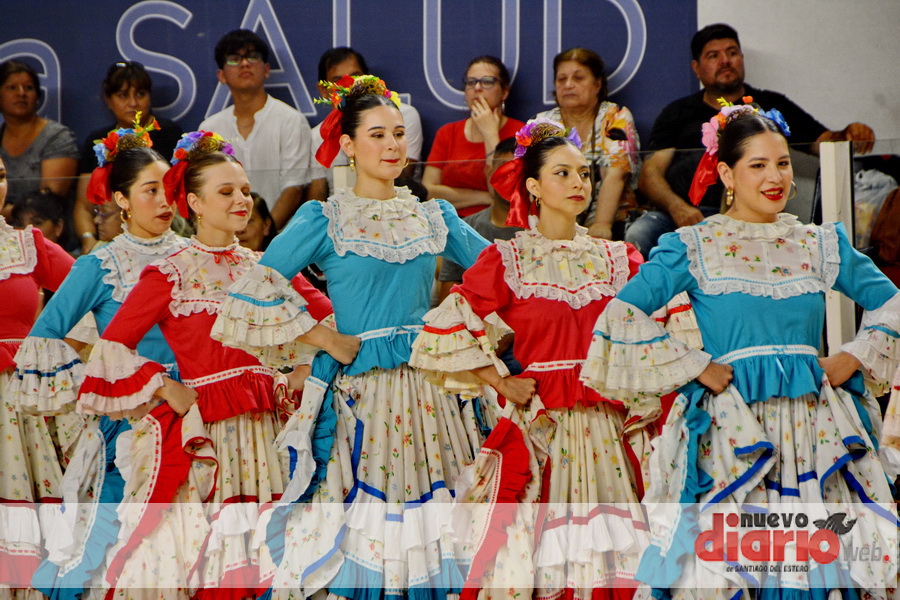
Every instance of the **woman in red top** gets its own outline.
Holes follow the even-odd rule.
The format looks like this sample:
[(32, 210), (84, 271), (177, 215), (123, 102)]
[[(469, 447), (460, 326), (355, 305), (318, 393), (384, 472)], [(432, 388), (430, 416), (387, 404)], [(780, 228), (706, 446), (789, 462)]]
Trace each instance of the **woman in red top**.
[[(519, 592), (526, 598), (622, 598), (633, 594), (635, 569), (648, 536), (638, 503), (643, 490), (642, 469), (649, 446), (648, 428), (660, 411), (630, 412), (583, 385), (579, 379), (596, 318), (643, 262), (639, 253), (628, 244), (589, 237), (575, 220), (591, 197), (590, 172), (575, 131), (568, 134), (560, 123), (538, 118), (517, 133), (517, 158), (500, 168), (490, 182), (501, 194), (512, 199), (509, 224), (529, 227), (508, 241), (499, 241), (485, 250), (444, 302), (425, 316), (426, 325), (415, 344), (410, 364), (435, 371), (446, 387), (463, 390), (487, 383), (508, 401), (477, 462), (470, 489), (457, 491), (457, 502), (493, 505), (486, 525), (476, 518), (467, 546), (476, 549), (467, 585), (472, 595), (478, 588), (510, 598)], [(525, 371), (512, 378), (493, 350), (506, 325), (516, 333), (515, 352)]]
[[(266, 558), (254, 536), (260, 516), (282, 493), (288, 476), (274, 445), (279, 429), (272, 364), (299, 364), (317, 348), (296, 341), (255, 355), (215, 342), (209, 335), (230, 285), (258, 262), (260, 254), (239, 246), (235, 233), (246, 227), (252, 206), (247, 175), (222, 138), (207, 132), (185, 133), (176, 150), (174, 164), (165, 177), (166, 193), (184, 217), (192, 216), (198, 230), (188, 246), (147, 267), (96, 345), (87, 364), (78, 402), (81, 412), (115, 415), (149, 412), (135, 428), (130, 479), (126, 477), (125, 498), (133, 499), (118, 509), (125, 543), (115, 550), (106, 578), (118, 595), (129, 595), (131, 588), (154, 588), (159, 595), (190, 597), (194, 590), (220, 598), (254, 596)], [(299, 338), (317, 346), (344, 337), (317, 323), (331, 313), (331, 303), (305, 281), (298, 296), (310, 337)], [(174, 352), (182, 384), (166, 376), (164, 367), (136, 353), (137, 344), (157, 324)], [(172, 501), (171, 510), (160, 510)]]
[(485, 173), (485, 159), (492, 154), (500, 140), (510, 137), (525, 124), (520, 121), (507, 117), (504, 113), (505, 101), (509, 94), (510, 76), (506, 67), (498, 58), (491, 56), (480, 56), (470, 61), (463, 79), (465, 97), (471, 116), (466, 119), (450, 123), (440, 128), (435, 137), (422, 180), (429, 193), (429, 199), (438, 198), (446, 199), (456, 208), (460, 216), (472, 214), (490, 205), (492, 200), (488, 191)]
[[(62, 469), (45, 417), (18, 413), (5, 399), (5, 391), (15, 365), (13, 359), (22, 341), (28, 334), (39, 310), (41, 289), (56, 290), (68, 273), (74, 261), (61, 247), (44, 239), (40, 231), (29, 226), (23, 230), (14, 230), (0, 215), (0, 299), (0, 375), (0, 474), (0, 587), (28, 587), (33, 573), (42, 558), (42, 531), (38, 522), (38, 510), (34, 503), (59, 503), (61, 499), (60, 485)], [(5, 165), (0, 160), (0, 210), (4, 204), (8, 187)]]

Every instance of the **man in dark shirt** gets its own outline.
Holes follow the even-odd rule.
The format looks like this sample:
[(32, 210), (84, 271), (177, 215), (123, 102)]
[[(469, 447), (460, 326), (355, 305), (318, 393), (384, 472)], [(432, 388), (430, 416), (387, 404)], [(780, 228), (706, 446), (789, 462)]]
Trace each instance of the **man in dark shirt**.
[(831, 131), (782, 94), (754, 88), (744, 82), (744, 61), (737, 32), (725, 23), (706, 26), (696, 33), (691, 42), (692, 68), (705, 89), (673, 102), (664, 108), (654, 123), (648, 146), (653, 153), (645, 160), (638, 189), (657, 208), (644, 214), (626, 230), (625, 240), (633, 244), (647, 257), (661, 235), (683, 226), (692, 225), (719, 211), (723, 188), (720, 183), (710, 186), (700, 204), (696, 207), (687, 199), (694, 173), (703, 153), (701, 126), (720, 111), (719, 97), (740, 105), (743, 96), (752, 96), (754, 102), (766, 110), (774, 108), (782, 112), (791, 130), (790, 144), (802, 151), (817, 154), (819, 143), (825, 141), (852, 140), (857, 152), (866, 152), (871, 149), (875, 138), (872, 129), (862, 123), (852, 123), (841, 131)]

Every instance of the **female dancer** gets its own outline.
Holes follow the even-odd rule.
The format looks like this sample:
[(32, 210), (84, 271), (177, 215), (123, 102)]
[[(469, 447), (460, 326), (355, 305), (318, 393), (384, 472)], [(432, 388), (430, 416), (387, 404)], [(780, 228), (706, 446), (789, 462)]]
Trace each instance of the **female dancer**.
[[(62, 470), (48, 425), (43, 417), (17, 412), (13, 404), (7, 401), (9, 384), (15, 363), (14, 358), (18, 348), (32, 326), (40, 304), (41, 288), (56, 290), (68, 273), (74, 260), (61, 248), (45, 240), (39, 230), (29, 227), (23, 230), (14, 230), (0, 215), (0, 297), (5, 298), (0, 304), (0, 396), (2, 415), (0, 424), (0, 517), (0, 592), (7, 588), (29, 587), (32, 574), (40, 563), (42, 534), (38, 519), (37, 503), (57, 503), (61, 497), (60, 483)], [(8, 187), (5, 165), (0, 160), (0, 210), (4, 204)]]
[(296, 469), (291, 481), (297, 492), (285, 495), (290, 501), (300, 498), (314, 474), (318, 485), (304, 496), (313, 500), (292, 513), (287, 526), (284, 559), (272, 585), (277, 588), (299, 587), (307, 595), (325, 586), (337, 596), (362, 597), (371, 593), (450, 594), (462, 583), (441, 505), (450, 502), (457, 473), (472, 460), (479, 444), (474, 419), (464, 420), (458, 399), (428, 384), (422, 372), (407, 366), (411, 343), (427, 310), (436, 257), (443, 254), (461, 265), (470, 266), (487, 243), (456, 216), (453, 206), (444, 201), (417, 202), (408, 189), (393, 187), (407, 159), (404, 125), (395, 94), (388, 92), (380, 78), (364, 76), (328, 83), (335, 108), (321, 128), (325, 140), (316, 157), (328, 167), (340, 146), (355, 166), (358, 178), (353, 190), (342, 190), (323, 203), (305, 203), (287, 228), (271, 244), (256, 269), (232, 287), (215, 331), (230, 343), (253, 347), (273, 330), (268, 343), (288, 342), (301, 330), (290, 318), (304, 314), (286, 285), (289, 278), (313, 261), (326, 273), (339, 331), (356, 335), (362, 340), (358, 355), (340, 374), (315, 360), (299, 411), (285, 427), (297, 439), (307, 438), (296, 454), (310, 456), (309, 424), (316, 419), (318, 431), (331, 427), (317, 473), (311, 460)]
[[(16, 355), (16, 377), (10, 387), (10, 396), (19, 409), (44, 414), (55, 414), (73, 410), (83, 375), (83, 366), (72, 346), (63, 340), (85, 314), (92, 313), (100, 333), (104, 331), (147, 265), (186, 246), (188, 241), (173, 234), (169, 227), (175, 211), (165, 196), (162, 180), (170, 165), (151, 147), (149, 132), (155, 130), (155, 121), (145, 128), (137, 120), (133, 129), (116, 129), (94, 147), (100, 164), (91, 177), (87, 198), (97, 206), (113, 200), (121, 210), (124, 232), (103, 248), (79, 259), (61, 287), (44, 309)], [(128, 420), (115, 420), (105, 416), (92, 422), (82, 436), (65, 476), (78, 490), (77, 498), (64, 498), (67, 502), (75, 500), (91, 511), (85, 521), (93, 524), (88, 530), (76, 532), (80, 550), (65, 552), (65, 559), (48, 547), (54, 562), (45, 561), (34, 579), (34, 585), (49, 595), (73, 598), (81, 593), (105, 558), (107, 547), (115, 542), (118, 531), (115, 509), (121, 500), (124, 482), (115, 462), (118, 436), (132, 427)], [(169, 377), (178, 378), (173, 354), (158, 328), (154, 326), (138, 344), (139, 352), (165, 367)]]
[[(500, 241), (488, 248), (440, 306), (426, 315), (426, 327), (415, 343), (411, 364), (445, 374), (445, 384), (464, 385), (467, 370), (479, 377), (469, 384), (488, 383), (507, 399), (522, 406), (530, 402), (533, 421), (524, 427), (534, 440), (529, 449), (541, 462), (541, 469), (512, 486), (507, 485), (500, 495), (467, 493), (466, 501), (514, 502), (544, 478), (544, 489), (529, 496), (550, 507), (539, 519), (538, 551), (531, 542), (533, 522), (502, 547), (496, 539), (486, 539), (476, 554), (469, 583), (486, 589), (486, 597), (507, 597), (510, 586), (526, 597), (624, 598), (631, 595), (640, 552), (647, 545), (646, 528), (637, 506), (643, 492), (640, 446), (649, 449), (647, 428), (659, 412), (638, 415), (586, 388), (579, 379), (594, 321), (643, 261), (639, 253), (628, 244), (589, 237), (576, 220), (591, 198), (590, 168), (581, 151), (578, 133), (544, 117), (531, 121), (517, 133), (516, 158), (499, 169), (490, 182), (511, 204), (509, 224), (528, 228), (509, 241)], [(516, 332), (516, 355), (526, 368), (520, 378), (510, 377), (492, 351), (497, 339), (488, 339), (497, 316)], [(509, 472), (529, 472), (529, 455), (503, 449), (505, 431), (499, 426), (484, 445), (505, 454), (502, 471), (492, 482), (509, 481)], [(491, 531), (503, 531), (499, 508), (494, 514)], [(553, 422), (540, 424), (540, 402)], [(613, 527), (624, 520), (626, 527)]]
[[(246, 226), (252, 205), (247, 177), (225, 142), (214, 133), (194, 132), (183, 135), (164, 180), (167, 195), (184, 217), (194, 216), (198, 232), (186, 247), (146, 268), (136, 286), (105, 330), (86, 367), (78, 403), (83, 412), (113, 415), (146, 410), (162, 399), (167, 401), (142, 421), (144, 435), (135, 434), (131, 479), (127, 480), (125, 494), (146, 501), (147, 511), (139, 506), (137, 517), (126, 516), (121, 536), (107, 578), (119, 594), (130, 594), (129, 588), (173, 588), (173, 594), (188, 594), (188, 587), (223, 595), (244, 596), (256, 590), (258, 548), (251, 541), (261, 505), (278, 499), (285, 483), (274, 445), (278, 427), (273, 390), (274, 369), (245, 352), (223, 347), (208, 336), (227, 287), (257, 262), (259, 255), (238, 245), (234, 234)], [(136, 351), (139, 342), (156, 324), (173, 350), (183, 384), (165, 375), (165, 368)], [(190, 420), (173, 418), (198, 409), (209, 435)], [(313, 299), (310, 309), (324, 319), (329, 307)], [(212, 522), (208, 527), (197, 503), (212, 500), (207, 512)], [(163, 513), (158, 507), (171, 500), (175, 510)], [(319, 326), (327, 340), (338, 335)], [(294, 358), (297, 348), (278, 348)]]
[[(657, 588), (675, 588), (679, 597), (697, 594), (731, 598), (756, 586), (758, 597), (822, 598), (832, 591), (857, 585), (874, 591), (893, 586), (897, 564), (888, 554), (870, 562), (843, 552), (851, 545), (879, 544), (886, 549), (896, 543), (897, 518), (878, 504), (891, 502), (891, 491), (876, 451), (882, 416), (856, 370), (861, 368), (875, 393), (883, 393), (898, 361), (896, 336), (900, 328), (900, 294), (868, 259), (854, 250), (842, 225), (804, 225), (783, 210), (793, 178), (786, 137), (787, 127), (777, 110), (762, 114), (754, 106), (727, 106), (704, 129), (707, 158), (726, 187), (726, 212), (664, 237), (654, 256), (599, 317), (584, 376), (603, 393), (626, 400), (683, 386), (651, 459), (651, 486), (646, 496), (654, 541), (642, 558), (637, 578)], [(773, 563), (742, 544), (722, 556), (722, 545), (693, 543), (718, 522), (732, 537), (761, 531), (732, 528), (761, 511), (788, 515), (777, 522), (795, 539)], [(827, 290), (836, 289), (857, 301), (867, 311), (858, 337), (828, 358), (818, 358)], [(673, 293), (686, 291), (694, 304), (707, 355), (670, 339), (646, 316)], [(840, 560), (814, 559), (802, 541), (824, 527), (842, 534), (826, 545), (842, 554)]]

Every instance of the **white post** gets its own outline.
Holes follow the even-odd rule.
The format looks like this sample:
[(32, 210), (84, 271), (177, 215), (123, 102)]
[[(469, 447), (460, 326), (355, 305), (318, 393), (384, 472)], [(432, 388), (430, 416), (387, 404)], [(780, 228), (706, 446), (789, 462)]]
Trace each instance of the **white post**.
[[(842, 222), (847, 229), (851, 243), (854, 239), (854, 209), (852, 199), (853, 178), (850, 142), (842, 141), (820, 143), (820, 158), (823, 223)], [(852, 301), (833, 289), (826, 294), (826, 341), (828, 354), (836, 353), (842, 344), (852, 340), (856, 333), (855, 306)]]

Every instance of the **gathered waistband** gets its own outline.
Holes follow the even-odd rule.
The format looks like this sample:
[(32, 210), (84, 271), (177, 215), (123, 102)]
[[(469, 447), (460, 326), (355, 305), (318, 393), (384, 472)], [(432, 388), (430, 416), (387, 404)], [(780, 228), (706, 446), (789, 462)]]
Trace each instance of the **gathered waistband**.
[(715, 359), (714, 362), (721, 364), (729, 364), (735, 361), (751, 357), (762, 356), (801, 355), (818, 356), (819, 352), (816, 348), (806, 345), (767, 345), (763, 346), (756, 346), (739, 349), (728, 353)]
[(577, 366), (583, 366), (585, 360), (563, 360), (559, 361), (539, 362), (530, 363), (524, 370), (529, 371), (541, 372), (544, 371), (567, 370), (571, 369)]
[(355, 335), (362, 341), (385, 337), (392, 338), (398, 335), (408, 335), (413, 334), (417, 335), (423, 331), (423, 325), (400, 325), (402, 326), (391, 327), (366, 331)]
[(248, 366), (235, 368), (198, 378), (194, 379), (183, 379), (182, 383), (187, 386), (194, 388), (203, 386), (236, 377), (248, 372), (271, 376), (274, 378), (276, 371), (272, 368), (260, 365)]

